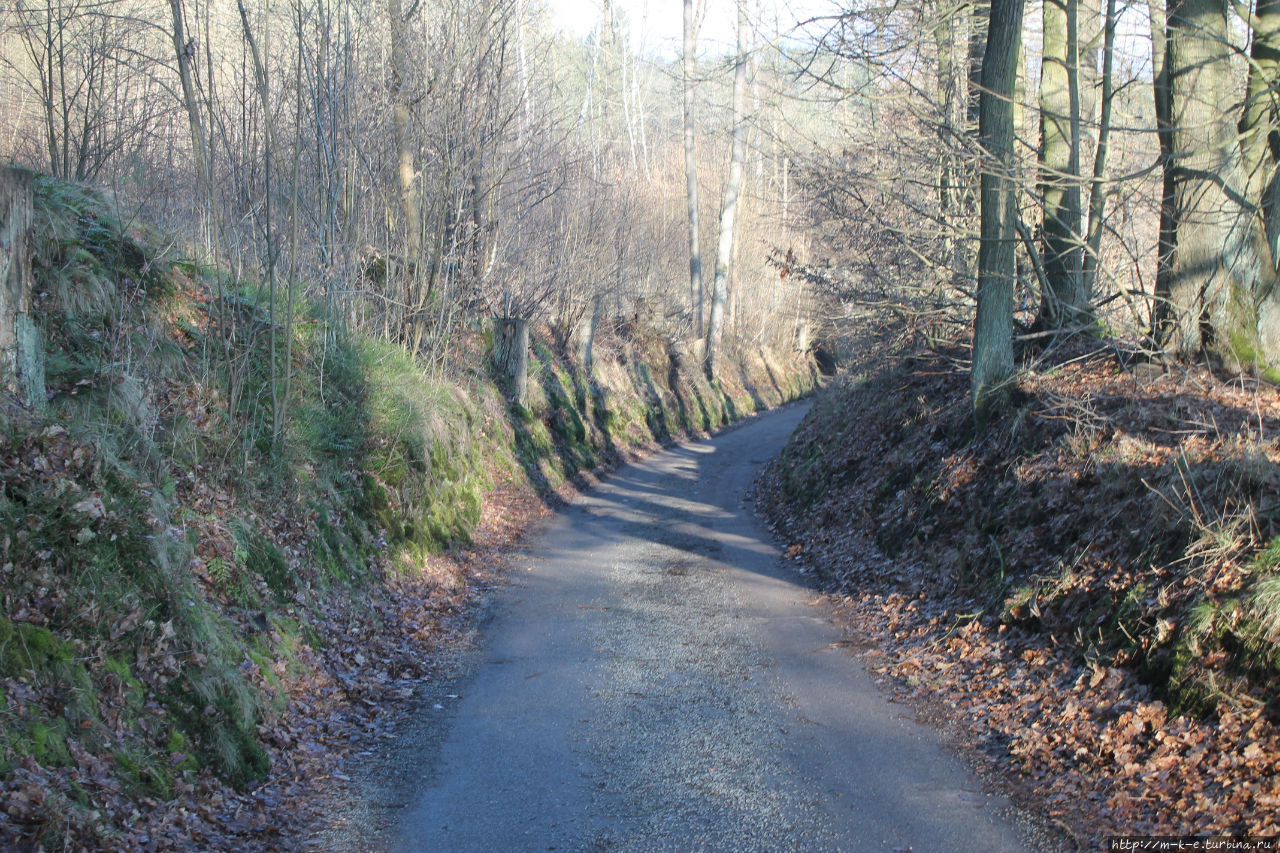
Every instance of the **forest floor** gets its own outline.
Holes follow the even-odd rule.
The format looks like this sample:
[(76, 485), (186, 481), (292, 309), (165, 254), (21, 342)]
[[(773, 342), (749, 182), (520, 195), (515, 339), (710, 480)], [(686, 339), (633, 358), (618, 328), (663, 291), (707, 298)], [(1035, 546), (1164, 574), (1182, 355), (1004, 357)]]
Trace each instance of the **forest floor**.
[(759, 486), (759, 498), (794, 562), (827, 590), (867, 666), (887, 692), (945, 730), (993, 785), (1074, 837), (1080, 849), (1103, 849), (1107, 837), (1132, 834), (1277, 835), (1280, 831), (1280, 584), (1277, 580), (1280, 395), (1270, 386), (1201, 369), (1143, 363), (1113, 345), (1093, 341), (1026, 358), (1005, 414), (980, 435), (972, 429), (963, 345), (927, 350), (903, 345), (823, 396)]

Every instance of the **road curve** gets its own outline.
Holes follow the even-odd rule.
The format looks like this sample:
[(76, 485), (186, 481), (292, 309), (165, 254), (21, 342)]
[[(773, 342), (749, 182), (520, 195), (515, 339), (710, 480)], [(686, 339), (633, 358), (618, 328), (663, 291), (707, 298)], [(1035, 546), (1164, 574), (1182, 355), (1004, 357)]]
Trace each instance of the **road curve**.
[(755, 419), (712, 440), (681, 445), (620, 470), (561, 513), (514, 563), (512, 583), (498, 592), (470, 664), (424, 709), (431, 734), (398, 758), (399, 819), (389, 818), (386, 845), (404, 853), (435, 851), (1009, 851), (1025, 849), (1005, 801), (987, 794), (930, 730), (908, 719), (876, 689), (809, 588), (782, 563), (767, 531), (745, 504), (745, 495), (760, 465), (779, 450), (806, 409), (796, 405)]

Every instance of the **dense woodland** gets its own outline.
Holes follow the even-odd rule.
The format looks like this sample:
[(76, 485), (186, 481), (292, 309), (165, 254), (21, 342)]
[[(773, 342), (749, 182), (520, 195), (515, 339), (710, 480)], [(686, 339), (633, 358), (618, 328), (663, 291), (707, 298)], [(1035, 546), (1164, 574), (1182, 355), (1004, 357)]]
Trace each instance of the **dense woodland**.
[[(0, 215), (6, 288), (0, 288), (0, 481), (0, 565), (6, 573), (0, 653), (8, 731), (0, 740), (6, 799), (0, 841), (190, 836), (194, 829), (130, 816), (132, 800), (207, 796), (214, 784), (251, 788), (305, 736), (281, 722), (311, 681), (354, 699), (417, 674), (403, 649), (370, 687), (362, 652), (325, 642), (359, 621), (401, 626), (410, 599), (438, 615), (472, 600), (464, 569), (427, 571), (415, 593), (397, 572), (467, 541), (510, 473), (539, 495), (629, 447), (715, 426), (809, 390), (817, 371), (852, 362), (889, 328), (939, 359), (950, 386), (919, 384), (911, 418), (1002, 461), (1028, 411), (1028, 372), (1040, 357), (1105, 350), (1121, 367), (1230, 378), (1259, 395), (1280, 375), (1280, 0), (1234, 4), (1219, 0), (915, 0), (887, 5), (840, 0), (789, 11), (758, 0), (639, 8), (602, 0), (581, 37), (565, 32), (540, 0), (169, 0), (16, 0), (0, 17)], [(1251, 491), (1247, 542), (1221, 552), (1246, 563), (1271, 540), (1273, 506)], [(323, 599), (369, 578), (393, 581), (385, 598), (346, 610)], [(645, 16), (683, 16), (681, 43), (651, 41)], [(1259, 616), (1248, 642), (1274, 650), (1275, 623)], [(964, 418), (921, 401), (952, 398), (963, 374)], [(790, 498), (804, 505), (826, 489), (807, 481)], [(79, 774), (99, 778), (126, 778), (88, 793)], [(1127, 386), (1109, 395), (1124, 408), (1139, 396)], [(1070, 440), (1102, 430), (1090, 414)], [(1271, 445), (1249, 457), (1274, 468)], [(983, 565), (1006, 565), (999, 543)], [(1258, 439), (1271, 424), (1256, 404)], [(146, 571), (113, 572), (134, 558)]]
[[(5, 157), (55, 176), (109, 188), (123, 219), (141, 219), (196, 238), (194, 256), (256, 280), (285, 326), (302, 293), (324, 300), (347, 323), (403, 344), (429, 363), (445, 364), (452, 330), (487, 317), (547, 324), (559, 340), (587, 350), (597, 329), (638, 322), (676, 340), (705, 339), (710, 314), (718, 342), (725, 324), (749, 344), (789, 339), (809, 317), (796, 283), (783, 281), (763, 261), (785, 242), (790, 151), (782, 145), (778, 100), (761, 88), (785, 83), (778, 59), (765, 57), (756, 31), (744, 29), (741, 58), (705, 55), (685, 66), (641, 52), (640, 36), (618, 10), (605, 7), (586, 41), (573, 42), (551, 30), (548, 11), (530, 2), (443, 5), (416, 3), (229, 4), (20, 4), (5, 18)], [(691, 95), (690, 174), (700, 174), (703, 242), (724, 257), (708, 259), (706, 283), (689, 278), (681, 90), (686, 78)], [(732, 138), (737, 142), (733, 204), (720, 205)], [(749, 91), (725, 69), (734, 63), (753, 74)], [(723, 205), (728, 243), (710, 235)]]
[[(711, 372), (726, 328), (734, 340), (806, 340), (813, 325), (874, 301), (898, 303), (916, 315), (935, 309), (975, 329), (973, 384), (976, 404), (1011, 375), (1015, 337), (1101, 332), (1142, 335), (1173, 357), (1263, 374), (1279, 362), (1274, 314), (1276, 123), (1273, 9), (1211, 4), (1063, 3), (836, 5), (795, 23), (762, 6), (739, 2), (736, 45), (698, 45), (705, 10), (686, 3), (682, 56), (663, 55), (624, 9), (605, 3), (588, 37), (576, 42), (554, 28), (548, 10), (528, 1), (469, 4), (171, 3), (167, 10), (124, 3), (18, 3), (5, 14), (4, 157), (57, 177), (108, 187), (119, 216), (191, 234), (196, 258), (258, 281), (275, 320), (289, 326), (302, 293), (323, 300), (347, 323), (400, 342), (431, 364), (445, 364), (451, 330), (482, 317), (547, 324), (560, 341), (588, 350), (596, 330), (636, 321), (696, 347)], [(285, 416), (286, 357), (271, 376), (276, 430)]]

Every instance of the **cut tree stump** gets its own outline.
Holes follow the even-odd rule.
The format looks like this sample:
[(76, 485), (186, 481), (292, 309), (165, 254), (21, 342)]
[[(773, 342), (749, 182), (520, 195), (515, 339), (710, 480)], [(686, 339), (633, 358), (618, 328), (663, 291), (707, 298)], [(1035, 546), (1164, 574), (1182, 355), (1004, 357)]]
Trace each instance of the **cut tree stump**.
[(14, 167), (0, 168), (0, 382), (7, 391), (17, 396), (32, 410), (42, 412), (45, 406), (45, 392), (43, 348), (40, 333), (31, 316), (31, 232), (35, 176), (32, 172)]
[(501, 374), (509, 379), (516, 402), (523, 407), (527, 401), (527, 386), (529, 343), (529, 324), (527, 319), (519, 318), (496, 318), (496, 362)]

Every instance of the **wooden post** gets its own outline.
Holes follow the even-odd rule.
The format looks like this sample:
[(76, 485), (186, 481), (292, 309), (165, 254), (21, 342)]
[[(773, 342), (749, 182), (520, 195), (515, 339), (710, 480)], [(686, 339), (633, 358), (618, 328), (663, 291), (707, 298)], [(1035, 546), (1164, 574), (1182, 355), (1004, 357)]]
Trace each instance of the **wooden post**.
[(795, 347), (796, 351), (803, 353), (807, 353), (810, 348), (810, 326), (808, 322), (802, 322), (799, 326), (796, 338)]
[(591, 315), (589, 321), (583, 325), (583, 339), (581, 349), (581, 356), (583, 364), (588, 373), (592, 371), (594, 360), (594, 347), (596, 335), (601, 317), (602, 305), (602, 297), (598, 292), (593, 298)]
[(529, 327), (526, 318), (507, 318), (496, 318), (496, 361), (501, 373), (510, 379), (516, 402), (523, 407), (527, 403), (527, 388), (529, 341)]
[(8, 392), (19, 395), (31, 409), (42, 413), (45, 403), (43, 348), (39, 331), (30, 315), (32, 287), (30, 233), (32, 222), (34, 174), (20, 168), (7, 167), (0, 170), (0, 381)]

